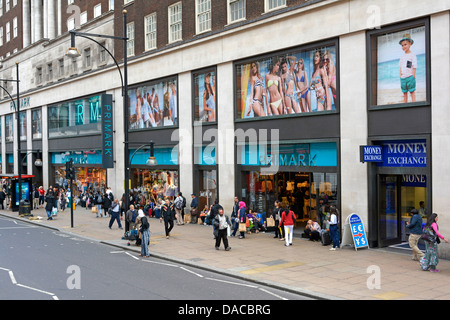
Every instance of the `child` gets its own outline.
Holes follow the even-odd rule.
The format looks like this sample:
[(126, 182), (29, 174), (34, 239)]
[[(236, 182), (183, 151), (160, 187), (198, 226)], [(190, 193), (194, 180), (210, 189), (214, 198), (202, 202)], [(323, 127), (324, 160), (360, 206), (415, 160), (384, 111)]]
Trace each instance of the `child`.
[(408, 92), (410, 93), (412, 102), (416, 102), (416, 97), (415, 93), (416, 87), (416, 79), (417, 59), (416, 54), (412, 53), (410, 49), (414, 42), (411, 38), (409, 34), (405, 34), (399, 42), (401, 46), (404, 53), (400, 59), (400, 63), (399, 64), (400, 68), (401, 88), (404, 95), (404, 103), (408, 103)]

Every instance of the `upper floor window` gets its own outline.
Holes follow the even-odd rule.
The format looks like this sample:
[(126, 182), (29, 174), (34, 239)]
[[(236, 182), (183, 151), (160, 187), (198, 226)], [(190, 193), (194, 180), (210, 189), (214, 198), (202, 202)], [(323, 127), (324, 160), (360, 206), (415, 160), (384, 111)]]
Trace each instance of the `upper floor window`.
[(130, 22), (132, 23), (127, 24), (127, 39), (128, 37), (127, 46), (127, 56), (133, 56), (135, 53), (135, 49), (134, 51), (135, 46), (134, 42), (135, 37), (134, 33), (134, 22)]
[(169, 7), (169, 42), (174, 42), (180, 40), (182, 40), (182, 3), (180, 2)]
[(95, 6), (94, 9), (94, 18), (96, 18), (100, 16), (101, 16), (102, 12), (101, 4), (99, 4)]
[(16, 16), (13, 20), (13, 38), (16, 38), (18, 35), (18, 20)]
[(145, 17), (145, 50), (148, 50), (156, 48), (156, 27), (157, 29), (156, 20), (156, 13), (154, 13), (150, 15)]
[(229, 0), (229, 6), (228, 10), (229, 14), (229, 23), (245, 19), (246, 17), (246, 0)]
[(211, 29), (211, 0), (196, 0), (196, 4), (197, 26), (197, 33), (201, 33), (207, 31)]
[(265, 11), (268, 11), (280, 8), (281, 7), (286, 6), (286, 0), (266, 0), (265, 5)]

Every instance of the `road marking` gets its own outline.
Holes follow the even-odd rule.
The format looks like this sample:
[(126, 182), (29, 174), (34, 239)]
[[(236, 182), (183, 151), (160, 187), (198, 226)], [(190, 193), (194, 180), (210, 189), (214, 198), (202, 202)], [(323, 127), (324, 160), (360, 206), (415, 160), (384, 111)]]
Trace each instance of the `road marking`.
[(48, 295), (53, 296), (51, 297), (55, 300), (59, 300), (57, 296), (55, 294), (42, 290), (28, 286), (21, 284), (17, 283), (16, 279), (14, 275), (13, 271), (5, 268), (0, 267), (0, 270), (6, 271), (9, 274), (11, 281), (13, 284), (23, 288), (35, 291)]
[(259, 288), (259, 290), (260, 290), (276, 297), (282, 300), (290, 300), (288, 299), (283, 297), (267, 290), (263, 288)]
[(204, 276), (192, 271), (192, 270), (187, 269), (183, 267), (180, 267), (180, 269), (184, 270), (193, 274), (201, 278), (205, 277)]

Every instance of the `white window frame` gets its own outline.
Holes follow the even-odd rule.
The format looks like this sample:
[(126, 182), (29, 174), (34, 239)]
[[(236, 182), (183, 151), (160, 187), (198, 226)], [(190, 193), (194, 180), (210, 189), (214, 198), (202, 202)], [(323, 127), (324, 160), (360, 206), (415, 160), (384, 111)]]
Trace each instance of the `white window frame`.
[[(144, 17), (144, 25), (145, 47), (145, 51), (152, 50), (150, 49), (155, 49), (157, 46), (157, 16), (156, 12), (153, 13)], [(152, 20), (150, 24), (149, 23), (149, 19), (151, 19)], [(151, 38), (151, 40), (148, 39)]]
[[(246, 19), (246, 0), (228, 0), (228, 5), (227, 9), (228, 13), (228, 24), (229, 24), (241, 21), (245, 21)], [(232, 5), (237, 3), (242, 3), (243, 5), (243, 17), (236, 19), (233, 20), (232, 17)]]
[(85, 11), (81, 13), (80, 16), (80, 25), (82, 25), (88, 22), (88, 18), (87, 11)]
[(13, 38), (16, 38), (18, 35), (18, 19), (19, 18), (15, 17), (13, 19)]
[(0, 26), (0, 46), (3, 46), (4, 42), (4, 30), (3, 26)]
[[(196, 0), (195, 2), (196, 24), (196, 34), (200, 34), (211, 30), (212, 18), (211, 0)], [(201, 19), (205, 19), (202, 22)]]
[[(268, 12), (280, 9), (286, 7), (287, 7), (287, 0), (265, 0), (265, 12)], [(276, 6), (270, 7), (271, 3), (271, 1), (284, 1), (284, 4), (281, 4)]]
[[(178, 2), (168, 7), (168, 21), (169, 29), (168, 27), (169, 33), (169, 43), (177, 42), (182, 40), (182, 2)], [(172, 18), (178, 16), (179, 16), (179, 20), (172, 20)], [(173, 14), (172, 10), (176, 9), (175, 10), (179, 11)]]
[(102, 14), (102, 8), (101, 4), (102, 3), (98, 4), (95, 6), (94, 7), (94, 19), (101, 16)]
[(126, 51), (127, 57), (134, 56), (135, 54), (135, 26), (134, 22), (129, 22), (126, 27), (127, 31), (127, 38), (128, 38)]
[(11, 38), (11, 29), (10, 22), (7, 22), (6, 25), (6, 30), (5, 28), (6, 36), (6, 43), (10, 42)]

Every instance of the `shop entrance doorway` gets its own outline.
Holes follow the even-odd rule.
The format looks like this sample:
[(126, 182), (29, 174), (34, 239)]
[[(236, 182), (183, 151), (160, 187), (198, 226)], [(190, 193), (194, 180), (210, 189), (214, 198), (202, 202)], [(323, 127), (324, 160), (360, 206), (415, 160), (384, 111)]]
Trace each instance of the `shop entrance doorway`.
[(377, 179), (378, 181), (378, 192), (377, 196), (378, 210), (378, 237), (381, 248), (407, 241), (409, 232), (406, 227), (406, 222), (410, 220), (411, 216), (411, 210), (415, 208), (421, 213), (424, 222), (426, 222), (427, 209), (426, 208), (427, 198), (426, 175), (416, 174), (399, 174), (395, 175), (383, 174), (379, 174)]
[(293, 207), (293, 210), (297, 216), (296, 226), (302, 226), (306, 225), (307, 220), (311, 219), (320, 222), (318, 211), (320, 204), (327, 205), (338, 205), (338, 189), (337, 173), (313, 172), (279, 172), (275, 174), (268, 175), (264, 175), (257, 171), (242, 171), (242, 200), (246, 202), (248, 209), (256, 210), (264, 216), (268, 216), (272, 214), (275, 200), (279, 200), (282, 204), (283, 208)]

